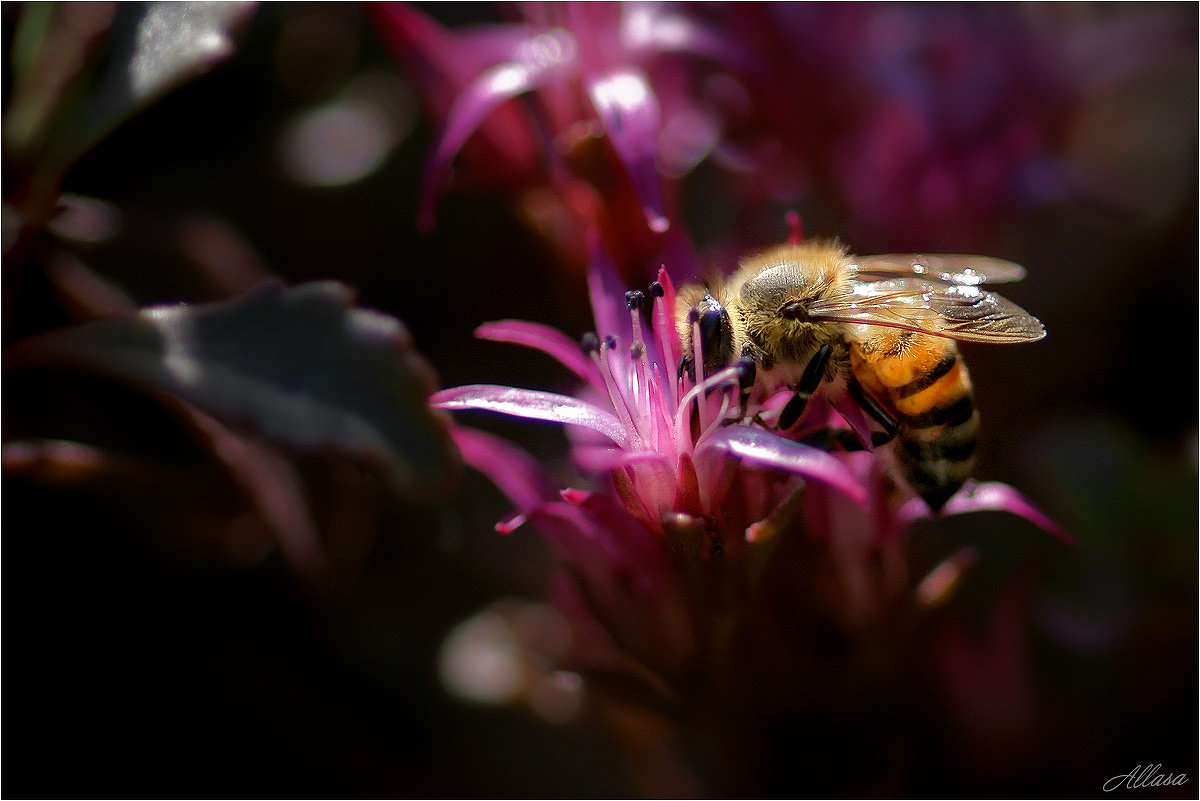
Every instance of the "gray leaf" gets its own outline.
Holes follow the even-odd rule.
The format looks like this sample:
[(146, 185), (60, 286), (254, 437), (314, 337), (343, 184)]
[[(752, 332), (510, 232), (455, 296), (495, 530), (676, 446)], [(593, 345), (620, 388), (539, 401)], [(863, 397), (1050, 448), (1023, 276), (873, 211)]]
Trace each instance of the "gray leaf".
[(286, 289), (272, 285), (248, 295), (222, 303), (153, 307), (124, 318), (102, 320), (24, 340), (9, 350), (4, 359), (6, 368), (64, 360), (176, 395), (222, 420), (253, 428), (274, 441), (305, 449), (333, 449), (385, 467), (401, 491), (420, 492), (442, 487), (450, 480), (456, 464), (443, 420), (428, 408), (427, 399), (436, 382), (426, 361), (412, 349), (407, 329), (394, 317), (353, 307), (352, 291), (336, 282), (319, 282)]

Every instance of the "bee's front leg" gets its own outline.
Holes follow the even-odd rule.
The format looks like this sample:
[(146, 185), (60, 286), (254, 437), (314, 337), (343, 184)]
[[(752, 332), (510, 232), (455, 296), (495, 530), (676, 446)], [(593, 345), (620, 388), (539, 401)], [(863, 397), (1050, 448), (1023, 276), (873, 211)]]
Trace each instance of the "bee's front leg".
[(790, 428), (798, 422), (806, 408), (809, 401), (826, 375), (827, 367), (833, 352), (832, 345), (826, 344), (821, 346), (806, 366), (799, 380), (793, 388), (794, 394), (782, 410), (778, 422), (778, 428), (785, 430)]
[(837, 428), (826, 426), (809, 433), (803, 438), (803, 442), (828, 451), (854, 452), (879, 447), (892, 441), (897, 434), (898, 426), (892, 415), (871, 395), (862, 386), (853, 374), (848, 374), (846, 378), (847, 389), (853, 400), (873, 419), (885, 430), (881, 431), (870, 431), (870, 446), (864, 444), (858, 431), (848, 428)]
[[(884, 439), (880, 442), (872, 444), (883, 444), (894, 438), (898, 430), (898, 424), (895, 418), (871, 395), (864, 389), (856, 377), (851, 372), (847, 381), (847, 389), (855, 402), (884, 429)], [(875, 439), (874, 433), (871, 439)]]

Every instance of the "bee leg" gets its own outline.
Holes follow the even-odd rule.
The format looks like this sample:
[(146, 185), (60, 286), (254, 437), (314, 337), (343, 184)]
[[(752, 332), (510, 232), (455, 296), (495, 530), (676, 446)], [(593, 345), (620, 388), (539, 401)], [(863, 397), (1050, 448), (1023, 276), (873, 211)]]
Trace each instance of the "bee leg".
[(692, 383), (695, 384), (695, 373), (693, 361), (691, 354), (685, 354), (680, 360), (677, 370), (677, 381), (682, 382), (684, 376), (687, 375)]
[(757, 364), (753, 358), (743, 354), (734, 364), (738, 371), (739, 397), (739, 413), (736, 419), (743, 420), (747, 417), (749, 400), (754, 386), (757, 374)]
[(807, 365), (800, 379), (793, 388), (795, 394), (784, 407), (779, 417), (778, 428), (785, 430), (790, 428), (801, 418), (809, 400), (816, 391), (824, 377), (833, 350), (831, 345), (827, 344), (820, 348)]
[[(828, 427), (824, 427), (803, 438), (804, 443), (829, 451), (852, 452), (866, 450), (857, 434), (852, 429), (836, 429)], [(894, 434), (884, 432), (872, 431), (871, 436), (871, 448), (878, 447), (889, 442), (894, 438)]]
[(886, 438), (879, 443), (874, 442), (876, 434), (872, 434), (873, 444), (883, 444), (895, 437), (898, 429), (898, 424), (894, 417), (872, 396), (866, 391), (852, 373), (847, 380), (847, 388), (851, 396), (860, 407), (883, 428)]

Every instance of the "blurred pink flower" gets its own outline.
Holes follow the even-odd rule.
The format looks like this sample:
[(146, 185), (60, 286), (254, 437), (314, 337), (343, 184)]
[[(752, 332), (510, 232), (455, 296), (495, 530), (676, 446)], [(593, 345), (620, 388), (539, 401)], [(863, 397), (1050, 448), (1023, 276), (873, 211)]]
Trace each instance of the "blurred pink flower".
[(1070, 189), (1061, 162), (1060, 143), (1081, 92), (1056, 52), (1062, 41), (1040, 30), (1035, 16), (1016, 6), (825, 4), (756, 4), (727, 15), (730, 38), (756, 49), (759, 70), (744, 83), (753, 112), (744, 126), (729, 135), (714, 156), (744, 177), (735, 185), (751, 199), (793, 203), (817, 193), (839, 223), (839, 232), (864, 247), (927, 248), (932, 240), (945, 249), (978, 247), (1003, 214), (1054, 198)]
[(382, 4), (373, 8), (379, 28), (408, 71), (440, 127), (426, 171), (419, 203), (419, 221), (425, 228), (433, 225), (437, 200), (448, 183), (455, 157), (469, 164), (471, 181), (513, 192), (520, 212), (570, 260), (587, 251), (586, 243), (596, 230), (620, 270), (632, 276), (631, 264), (655, 264), (680, 251), (679, 234), (663, 236), (679, 219), (679, 203), (664, 176), (681, 177), (711, 152), (720, 134), (719, 120), (698, 94), (697, 81), (711, 70), (735, 68), (746, 61), (746, 53), (726, 40), (718, 26), (704, 25), (677, 5), (654, 3), (519, 3), (519, 22), (448, 31), (407, 4)]
[[(727, 48), (721, 37), (665, 4), (526, 3), (519, 6), (522, 21), (461, 31), (448, 31), (406, 4), (386, 4), (375, 8), (378, 24), (399, 58), (408, 64), (436, 118), (443, 122), (426, 175), (420, 210), (422, 224), (432, 225), (435, 200), (447, 181), (452, 160), (478, 132), (497, 161), (481, 158), (482, 169), (507, 183), (550, 184), (567, 196), (578, 190), (564, 153), (580, 142), (602, 134), (612, 148), (640, 204), (646, 228), (663, 233), (671, 224), (658, 168), (661, 163), (685, 170), (711, 148), (714, 132), (701, 111), (681, 103), (685, 95), (655, 90), (681, 83), (688, 74), (657, 58), (666, 53), (682, 54), (685, 58), (737, 58), (737, 51)], [(520, 109), (506, 102), (531, 92), (537, 95)], [(671, 123), (682, 118), (690, 122), (684, 129)]]
[[(760, 220), (763, 210), (799, 204), (822, 228), (835, 219), (838, 232), (865, 248), (978, 248), (986, 243), (1000, 221), (1021, 210), (1086, 192), (1087, 179), (1070, 165), (1067, 145), (1081, 110), (1098, 90), (1153, 63), (1153, 55), (1079, 58), (1079, 51), (1109, 40), (1111, 53), (1145, 49), (1138, 37), (1165, 27), (1151, 16), (1122, 30), (1107, 30), (1086, 14), (1073, 17), (1021, 6), (823, 4), (520, 3), (512, 23), (448, 31), (406, 4), (376, 6), (378, 26), (410, 73), (440, 127), (422, 193), (420, 217), (427, 226), (459, 154), (473, 180), (516, 191), (522, 211), (546, 235), (577, 245), (596, 227), (620, 268), (653, 246), (656, 235), (680, 220), (680, 180), (706, 159), (725, 171), (709, 191), (726, 219)], [(1176, 37), (1163, 46), (1182, 53), (1187, 46)]]

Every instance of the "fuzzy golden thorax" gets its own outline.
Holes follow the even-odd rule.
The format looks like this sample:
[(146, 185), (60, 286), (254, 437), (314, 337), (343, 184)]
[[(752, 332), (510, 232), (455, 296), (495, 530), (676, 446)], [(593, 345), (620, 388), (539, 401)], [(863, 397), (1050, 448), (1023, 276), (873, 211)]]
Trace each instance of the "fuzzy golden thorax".
[(737, 299), (736, 305), (747, 339), (772, 361), (804, 365), (820, 345), (837, 342), (841, 339), (840, 325), (810, 321), (806, 313), (811, 302), (846, 292), (850, 278), (850, 259), (844, 248), (835, 241), (814, 241), (798, 244), (781, 246), (745, 259), (730, 281), (730, 286)]

